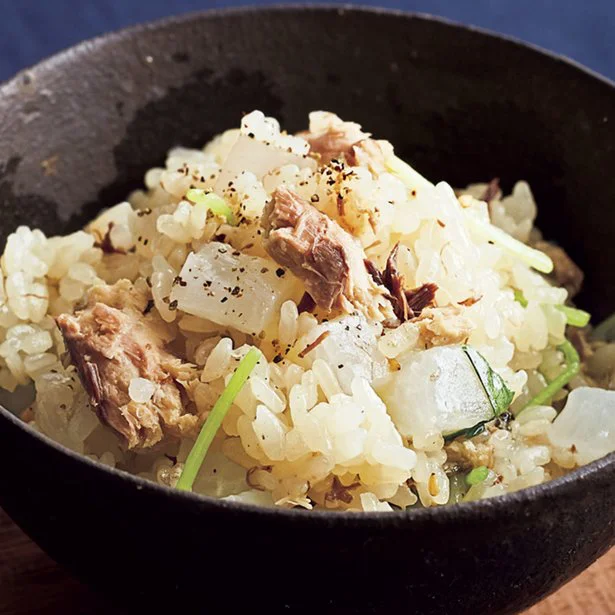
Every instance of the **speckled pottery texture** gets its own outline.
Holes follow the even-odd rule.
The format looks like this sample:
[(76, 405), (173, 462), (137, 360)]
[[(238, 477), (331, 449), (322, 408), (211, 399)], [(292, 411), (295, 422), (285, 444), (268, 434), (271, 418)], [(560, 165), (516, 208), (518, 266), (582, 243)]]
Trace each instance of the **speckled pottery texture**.
[[(529, 180), (540, 206), (539, 223), (549, 236), (563, 243), (588, 274), (580, 304), (599, 318), (615, 310), (615, 89), (611, 83), (569, 62), (516, 42), (431, 18), (379, 10), (289, 7), (280, 9), (219, 11), (173, 19), (105, 36), (62, 53), (21, 74), (0, 88), (0, 240), (21, 223), (42, 227), (48, 234), (74, 229), (100, 209), (120, 201), (175, 144), (200, 145), (223, 128), (236, 125), (241, 113), (258, 107), (292, 130), (304, 127), (308, 110), (324, 108), (364, 124), (379, 137), (388, 138), (423, 174), (458, 185), (499, 176), (506, 187), (519, 177)], [(615, 455), (605, 458), (552, 483), (500, 498), (443, 509), (360, 515), (258, 509), (175, 492), (93, 464), (38, 436), (0, 407), (0, 504), (40, 546), (77, 576), (137, 612), (237, 612), (252, 604), (269, 613), (383, 613), (389, 610), (419, 613), (512, 613), (529, 606), (580, 572), (615, 542)]]

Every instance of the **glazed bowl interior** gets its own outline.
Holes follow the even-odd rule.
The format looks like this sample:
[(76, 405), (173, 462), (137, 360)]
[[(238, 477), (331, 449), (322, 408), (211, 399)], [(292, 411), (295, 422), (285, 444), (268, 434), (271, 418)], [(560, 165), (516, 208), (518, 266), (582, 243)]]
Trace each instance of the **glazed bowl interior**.
[[(0, 88), (0, 152), (0, 243), (19, 223), (40, 228), (50, 234), (77, 229), (100, 209), (122, 201), (131, 190), (142, 186), (144, 171), (163, 162), (168, 149), (175, 145), (200, 146), (223, 129), (237, 124), (241, 114), (257, 108), (277, 118), (291, 132), (305, 127), (309, 110), (326, 109), (362, 124), (377, 137), (391, 140), (398, 153), (427, 177), (457, 186), (498, 177), (506, 190), (519, 178), (529, 181), (539, 206), (538, 223), (547, 238), (560, 242), (586, 272), (586, 284), (578, 302), (598, 320), (615, 310), (615, 209), (615, 182), (611, 177), (615, 162), (615, 92), (611, 83), (567, 61), (509, 40), (434, 19), (385, 11), (319, 7), (210, 12), (131, 29), (82, 44), (24, 72)], [(174, 492), (113, 470), (105, 469), (45, 441), (0, 407), (0, 460), (19, 459), (27, 476), (37, 483), (37, 496), (6, 477), (1, 502), (12, 516), (60, 561), (79, 572), (77, 546), (65, 547), (68, 529), (59, 513), (44, 521), (33, 509), (39, 491), (70, 499), (69, 486), (86, 499), (83, 508), (93, 515), (97, 492), (106, 498), (124, 497), (152, 531), (161, 511), (187, 519), (182, 535), (205, 514), (213, 521), (248, 523), (279, 536), (297, 524), (312, 538), (315, 562), (328, 548), (319, 532), (336, 530), (338, 536), (369, 541), (398, 531), (397, 540), (417, 541), (407, 524), (427, 532), (460, 526), (479, 537), (481, 521), (518, 523), (520, 510), (529, 524), (561, 498), (603, 489), (602, 520), (610, 518), (610, 529), (595, 530), (576, 556), (514, 598), (505, 589), (492, 587), (487, 600), (468, 596), (458, 609), (486, 607), (497, 613), (531, 603), (586, 565), (613, 540), (612, 489), (604, 492), (607, 477), (615, 474), (613, 455), (552, 483), (498, 499), (448, 509), (372, 515), (264, 511)], [(400, 573), (395, 576), (427, 614), (440, 608)], [(106, 503), (108, 517), (118, 524), (115, 533), (101, 527), (97, 548), (130, 529)], [(90, 583), (103, 574), (94, 562), (80, 569)], [(65, 485), (44, 485), (61, 471)], [(362, 560), (352, 570), (366, 575), (369, 564)], [(343, 557), (353, 558), (352, 548), (338, 545)], [(63, 548), (49, 532), (53, 530), (66, 540)], [(53, 505), (71, 518), (67, 503)], [(563, 520), (552, 512), (549, 529)], [(392, 603), (367, 599), (372, 608)], [(331, 590), (331, 604), (340, 606), (338, 595)], [(359, 612), (358, 601), (341, 592)], [(451, 584), (463, 588), (462, 575)], [(576, 517), (570, 512), (567, 523), (574, 526)], [(144, 554), (156, 555), (140, 542)], [(326, 604), (324, 589), (317, 604)], [(465, 548), (457, 537), (450, 544)], [(579, 497), (580, 507), (593, 505)], [(366, 541), (362, 553), (371, 553)]]

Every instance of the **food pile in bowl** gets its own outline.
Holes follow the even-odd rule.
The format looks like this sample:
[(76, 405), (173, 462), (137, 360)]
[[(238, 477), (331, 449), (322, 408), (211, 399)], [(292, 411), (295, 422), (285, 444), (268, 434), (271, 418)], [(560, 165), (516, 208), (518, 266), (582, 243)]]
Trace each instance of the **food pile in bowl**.
[(380, 511), (437, 506), (492, 497), (549, 481), (615, 450), (615, 324), (614, 320), (591, 330), (588, 314), (570, 304), (584, 276), (560, 246), (547, 242), (533, 225), (537, 209), (529, 185), (520, 180), (505, 197), (497, 180), (455, 191), (445, 182), (434, 185), (395, 155), (392, 145), (325, 111), (310, 113), (309, 129), (294, 136), (281, 131), (277, 121), (256, 110), (200, 150), (178, 147), (169, 151), (165, 168), (153, 168), (145, 175), (145, 188), (105, 211), (82, 231), (55, 238), (22, 226), (9, 236), (1, 261), (0, 312), (0, 386), (10, 391), (33, 382), (37, 399), (21, 416), (34, 428), (63, 445), (100, 462), (168, 486), (219, 498), (268, 506), (357, 511)]

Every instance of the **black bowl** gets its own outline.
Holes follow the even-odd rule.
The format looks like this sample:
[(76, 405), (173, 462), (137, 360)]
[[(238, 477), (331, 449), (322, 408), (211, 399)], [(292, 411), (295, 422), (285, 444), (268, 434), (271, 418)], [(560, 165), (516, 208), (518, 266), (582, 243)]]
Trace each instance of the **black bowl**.
[[(426, 175), (458, 185), (499, 176), (506, 186), (518, 178), (529, 179), (540, 205), (540, 223), (548, 235), (564, 243), (588, 274), (582, 304), (600, 318), (615, 309), (615, 179), (615, 90), (612, 84), (567, 61), (511, 40), (431, 18), (379, 10), (311, 7), (211, 12), (135, 28), (87, 42), (22, 73), (0, 89), (0, 201), (2, 241), (21, 222), (55, 233), (76, 227), (102, 207), (112, 205), (141, 183), (145, 170), (161, 162), (167, 149), (176, 144), (199, 145), (223, 128), (237, 124), (240, 113), (259, 107), (293, 130), (305, 126), (307, 111), (323, 107), (360, 122), (378, 136), (389, 139)], [(234, 612), (255, 603), (273, 612), (381, 612), (391, 609), (420, 613), (510, 613), (534, 603), (588, 566), (615, 541), (615, 455), (604, 458), (559, 480), (501, 498), (436, 510), (359, 515), (258, 509), (172, 491), (90, 462), (47, 440), (0, 407), (1, 504), (15, 521), (59, 563), (117, 600), (145, 608)]]

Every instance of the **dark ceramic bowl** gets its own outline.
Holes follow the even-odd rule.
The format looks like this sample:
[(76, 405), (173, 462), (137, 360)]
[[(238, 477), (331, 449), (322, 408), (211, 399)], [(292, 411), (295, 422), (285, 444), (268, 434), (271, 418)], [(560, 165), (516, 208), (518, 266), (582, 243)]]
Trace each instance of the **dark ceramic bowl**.
[[(517, 178), (529, 179), (540, 206), (540, 227), (565, 245), (588, 273), (582, 304), (599, 318), (615, 310), (615, 90), (612, 84), (567, 61), (511, 40), (426, 17), (376, 10), (324, 8), (286, 8), (213, 12), (173, 19), (105, 36), (62, 53), (21, 74), (0, 89), (0, 218), (2, 241), (21, 222), (55, 233), (77, 227), (102, 207), (116, 203), (141, 183), (145, 170), (161, 162), (168, 148), (176, 144), (199, 145), (225, 127), (236, 125), (242, 112), (260, 107), (294, 130), (304, 126), (309, 109), (329, 108), (388, 139), (427, 176), (460, 185), (499, 176), (508, 187)], [(271, 612), (323, 612), (512, 613), (539, 600), (588, 566), (615, 541), (615, 455), (607, 457), (551, 483), (496, 499), (435, 510), (358, 515), (258, 509), (173, 491), (88, 461), (37, 434), (0, 407), (0, 504), (44, 550), (79, 577), (121, 602), (171, 612), (235, 612), (254, 604)]]

